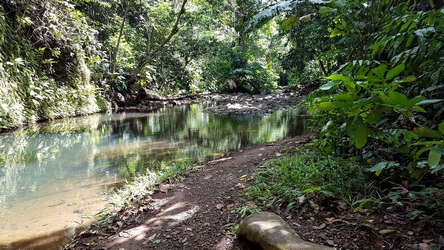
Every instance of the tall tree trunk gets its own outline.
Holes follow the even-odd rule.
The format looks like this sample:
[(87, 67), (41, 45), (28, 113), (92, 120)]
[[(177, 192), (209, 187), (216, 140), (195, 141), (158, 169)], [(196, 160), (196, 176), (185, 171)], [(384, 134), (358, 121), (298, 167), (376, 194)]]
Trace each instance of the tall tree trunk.
[(126, 10), (120, 26), (119, 34), (118, 38), (117, 43), (112, 53), (111, 64), (111, 74), (114, 74), (116, 70), (117, 58), (119, 50), (121, 40), (123, 33), (124, 28), (128, 13), (128, 7)]
[(132, 81), (136, 81), (138, 76), (141, 71), (151, 60), (158, 53), (162, 50), (165, 45), (169, 43), (173, 36), (177, 34), (179, 31), (179, 24), (182, 17), (186, 10), (185, 7), (188, 0), (183, 0), (180, 11), (179, 11), (177, 15), (176, 20), (169, 34), (157, 48), (151, 51), (146, 53), (142, 59), (140, 61), (137, 66), (134, 70), (132, 74)]

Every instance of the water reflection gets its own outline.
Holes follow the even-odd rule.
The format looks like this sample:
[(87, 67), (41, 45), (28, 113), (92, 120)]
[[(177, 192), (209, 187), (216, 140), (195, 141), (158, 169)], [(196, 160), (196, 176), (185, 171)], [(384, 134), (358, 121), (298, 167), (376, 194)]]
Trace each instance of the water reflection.
[[(160, 162), (188, 158), (197, 161), (202, 161), (232, 150), (255, 144), (272, 141), (305, 133), (305, 120), (298, 116), (299, 110), (279, 111), (269, 116), (247, 115), (220, 116), (204, 113), (205, 105), (192, 105), (172, 108), (165, 108), (152, 113), (125, 113), (108, 115), (103, 114), (57, 121), (46, 124), (36, 125), (10, 133), (0, 135), (0, 248), (17, 247), (19, 241), (25, 242), (22, 249), (36, 249), (36, 240), (59, 241), (74, 233), (75, 226), (87, 224), (104, 205), (104, 192), (110, 186), (136, 174), (153, 171), (160, 166)], [(57, 244), (51, 244), (57, 249)]]

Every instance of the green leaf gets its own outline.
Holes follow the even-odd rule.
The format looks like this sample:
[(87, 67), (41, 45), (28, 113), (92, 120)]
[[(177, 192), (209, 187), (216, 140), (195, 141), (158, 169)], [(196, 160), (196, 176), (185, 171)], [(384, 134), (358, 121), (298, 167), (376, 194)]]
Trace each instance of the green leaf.
[(350, 92), (346, 92), (348, 93), (339, 94), (333, 97), (336, 101), (354, 101), (360, 98), (354, 94)]
[(352, 81), (343, 81), (343, 82), (346, 87), (348, 91), (353, 92), (355, 91), (355, 83)]
[(319, 187), (310, 187), (310, 188), (303, 190), (302, 193), (303, 194), (311, 193), (317, 191), (321, 191), (321, 188)]
[(400, 80), (402, 83), (406, 83), (415, 81), (416, 79), (416, 77), (414, 76), (408, 76), (406, 77), (405, 77)]
[(416, 105), (420, 102), (424, 100), (426, 98), (422, 96), (418, 96), (416, 97), (415, 97), (408, 101), (409, 102), (409, 106), (412, 107)]
[(441, 154), (439, 150), (435, 147), (431, 149), (428, 156), (428, 163), (430, 167), (435, 168), (440, 162), (441, 158)]
[(405, 47), (410, 47), (410, 46), (412, 43), (415, 37), (416, 36), (411, 35), (411, 37), (410, 35), (406, 43)]
[(391, 105), (400, 105), (405, 107), (409, 107), (409, 102), (407, 96), (399, 92), (394, 91), (390, 91), (388, 96), (383, 93), (381, 93), (381, 98), (384, 103)]
[(365, 118), (366, 121), (371, 124), (377, 124), (379, 123), (381, 119), (381, 115), (383, 111), (383, 109), (377, 107), (369, 111), (369, 112)]
[(354, 142), (354, 143), (357, 148), (361, 148), (365, 146), (366, 145), (369, 134), (369, 133), (368, 129), (361, 116), (355, 116), (354, 118), (352, 117), (347, 121), (346, 130), (347, 128), (347, 133), (350, 137), (351, 141)]
[(376, 164), (371, 168), (368, 170), (371, 172), (375, 172), (376, 176), (379, 176), (382, 171), (383, 170), (387, 167), (388, 163), (386, 162), (380, 162)]
[(332, 75), (331, 75), (327, 77), (325, 78), (329, 80), (340, 81), (350, 81), (352, 80), (348, 77), (340, 74), (334, 74)]
[(295, 18), (294, 16), (291, 16), (287, 18), (280, 24), (279, 29), (280, 30), (285, 31), (289, 31), (295, 27), (297, 27), (298, 26), (300, 22), (299, 18)]
[[(417, 142), (412, 144), (412, 146), (416, 146), (417, 145), (429, 147), (437, 145), (441, 145), (444, 146), (444, 141), (420, 141), (422, 142)], [(416, 139), (420, 139), (418, 138), (413, 138)]]
[(439, 165), (434, 168), (433, 167), (432, 174), (435, 174), (444, 169), (444, 164), (439, 164)]
[(443, 138), (444, 136), (439, 132), (435, 130), (433, 130), (426, 128), (420, 127), (416, 127), (413, 132), (419, 136), (421, 137), (432, 138)]
[(384, 64), (383, 64), (378, 67), (371, 70), (371, 72), (372, 72), (381, 79), (384, 79), (384, 75), (387, 70), (387, 66)]
[(361, 148), (365, 146), (366, 145), (369, 133), (367, 126), (363, 123), (360, 123), (358, 127), (357, 128), (355, 142), (355, 144), (357, 148)]
[(442, 122), (438, 125), (438, 129), (440, 133), (444, 135), (444, 121)]
[(386, 80), (390, 80), (397, 76), (402, 72), (404, 71), (405, 67), (405, 65), (403, 64), (399, 64), (401, 65), (398, 65), (389, 71), (386, 76)]
[(418, 105), (432, 104), (444, 101), (444, 99), (428, 99), (421, 101), (415, 104)]
[(333, 81), (331, 81), (319, 87), (320, 90), (329, 90), (334, 87), (338, 85), (338, 83)]
[(366, 208), (367, 210), (372, 212), (373, 211), (373, 207), (372, 207), (375, 202), (374, 200), (370, 199), (361, 199), (363, 200), (359, 200), (353, 203), (353, 205), (359, 204), (354, 210), (354, 212), (358, 212), (359, 211), (363, 208)]
[(320, 103), (318, 107), (319, 107), (320, 110), (329, 110), (337, 108), (339, 108), (347, 106), (347, 103), (341, 102), (322, 102), (324, 103)]
[(380, 162), (376, 164), (371, 168), (368, 170), (371, 172), (375, 172), (375, 173), (378, 177), (382, 171), (382, 170), (387, 169), (393, 167), (399, 166), (399, 163), (398, 163), (391, 161), (389, 162)]

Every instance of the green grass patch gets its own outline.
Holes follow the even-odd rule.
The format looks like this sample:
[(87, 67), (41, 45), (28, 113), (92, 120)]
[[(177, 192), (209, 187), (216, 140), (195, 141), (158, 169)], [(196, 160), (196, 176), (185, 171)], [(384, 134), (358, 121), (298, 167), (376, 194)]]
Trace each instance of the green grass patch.
[(378, 191), (366, 170), (367, 166), (363, 164), (356, 158), (343, 159), (330, 156), (325, 156), (315, 152), (298, 150), (298, 153), (285, 155), (277, 159), (269, 160), (264, 163), (264, 169), (255, 174), (254, 184), (248, 188), (248, 193), (250, 197), (256, 200), (256, 202), (264, 206), (279, 206), (287, 211), (291, 209), (299, 206), (308, 201), (314, 201), (319, 204), (325, 201), (341, 200), (347, 203), (351, 207), (356, 206), (354, 203), (359, 200), (377, 195)]
[(151, 207), (149, 199), (151, 192), (159, 183), (164, 182), (171, 184), (177, 183), (189, 174), (195, 164), (188, 159), (185, 159), (180, 161), (172, 163), (160, 163), (160, 168), (156, 171), (150, 171), (143, 175), (134, 177), (130, 180), (126, 180), (122, 185), (116, 186), (112, 192), (107, 196), (108, 204), (98, 215), (98, 224), (108, 224), (121, 220), (116, 216), (122, 216), (124, 213), (130, 215), (138, 209), (148, 209)]

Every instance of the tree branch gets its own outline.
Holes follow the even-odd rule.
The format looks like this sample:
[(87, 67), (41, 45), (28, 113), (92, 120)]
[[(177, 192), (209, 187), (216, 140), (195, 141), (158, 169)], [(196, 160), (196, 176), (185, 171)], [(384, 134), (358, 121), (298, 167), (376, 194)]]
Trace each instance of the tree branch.
[(159, 46), (154, 50), (148, 53), (143, 57), (134, 71), (132, 75), (133, 80), (135, 80), (142, 69), (148, 64), (152, 57), (156, 55), (165, 45), (169, 43), (173, 36), (177, 34), (179, 31), (179, 24), (181, 19), (183, 15), (186, 11), (185, 7), (188, 0), (183, 0), (180, 11), (177, 15), (176, 20), (169, 34)]

